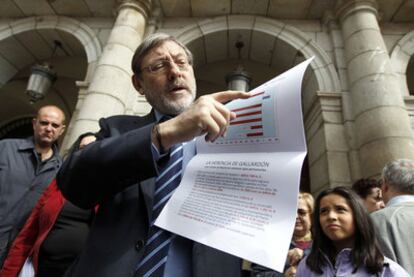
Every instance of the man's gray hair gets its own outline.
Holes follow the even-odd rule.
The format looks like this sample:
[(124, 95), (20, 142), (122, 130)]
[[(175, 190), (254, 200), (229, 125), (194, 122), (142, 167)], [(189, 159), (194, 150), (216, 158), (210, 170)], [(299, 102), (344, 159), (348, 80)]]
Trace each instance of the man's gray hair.
[(156, 33), (150, 35), (146, 37), (138, 47), (135, 52), (133, 57), (131, 67), (134, 74), (140, 77), (141, 71), (142, 62), (145, 56), (147, 55), (149, 51), (167, 41), (173, 41), (182, 48), (186, 53), (189, 64), (192, 65), (193, 63), (193, 56), (190, 50), (182, 43), (172, 36), (164, 33)]
[(382, 176), (385, 182), (398, 192), (410, 194), (414, 194), (414, 161), (407, 159), (399, 159), (394, 161), (390, 162), (384, 167), (382, 172)]

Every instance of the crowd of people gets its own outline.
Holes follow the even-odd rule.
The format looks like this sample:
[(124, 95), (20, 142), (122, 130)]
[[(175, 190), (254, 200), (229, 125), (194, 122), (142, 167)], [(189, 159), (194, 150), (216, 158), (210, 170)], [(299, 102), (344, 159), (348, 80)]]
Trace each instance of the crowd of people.
[(380, 179), (360, 179), (351, 187), (328, 188), (318, 193), (315, 201), (310, 193), (300, 192), (297, 202), (297, 215), (290, 247), (283, 272), (277, 272), (257, 264), (251, 264), (248, 271), (242, 270), (242, 259), (171, 233), (154, 225), (155, 220), (177, 186), (188, 162), (196, 153), (194, 138), (204, 134), (206, 141), (213, 141), (225, 134), (230, 121), (237, 116), (223, 105), (230, 100), (250, 98), (249, 92), (225, 91), (202, 96), (196, 100), (196, 87), (192, 55), (186, 46), (169, 35), (158, 33), (146, 38), (136, 50), (132, 60), (132, 83), (136, 90), (145, 97), (153, 109), (144, 117), (120, 115), (99, 120), (100, 130), (96, 133), (86, 133), (79, 137), (63, 162), (59, 155), (56, 143), (65, 130), (65, 115), (58, 107), (49, 105), (41, 108), (33, 120), (34, 136), (26, 139), (8, 139), (0, 141), (0, 277), (25, 276), (79, 276), (136, 276), (180, 276), (250, 276), (254, 277), (293, 276), (414, 276), (414, 241), (411, 231), (414, 227), (414, 161), (405, 159), (394, 160), (385, 165)]

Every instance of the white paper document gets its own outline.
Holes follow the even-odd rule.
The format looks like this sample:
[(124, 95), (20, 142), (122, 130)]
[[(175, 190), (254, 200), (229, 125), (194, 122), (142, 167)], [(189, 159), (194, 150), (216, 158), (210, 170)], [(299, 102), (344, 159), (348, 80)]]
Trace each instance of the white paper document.
[(283, 270), (295, 223), (301, 169), (306, 151), (301, 105), (301, 84), (305, 70), (312, 60), (311, 58), (253, 90), (251, 98), (229, 102), (226, 106), (237, 114), (237, 118), (231, 121), (226, 136), (218, 139), (212, 143), (205, 142), (204, 137), (197, 138), (197, 155), (191, 160), (186, 169), (180, 185), (164, 208), (155, 223), (159, 227), (198, 242), (281, 272)]

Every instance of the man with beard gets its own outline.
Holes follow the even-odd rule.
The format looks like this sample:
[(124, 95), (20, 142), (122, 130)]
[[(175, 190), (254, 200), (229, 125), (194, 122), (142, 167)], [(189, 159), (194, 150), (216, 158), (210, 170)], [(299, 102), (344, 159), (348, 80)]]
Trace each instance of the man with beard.
[(172, 234), (153, 225), (156, 218), (180, 180), (187, 163), (195, 154), (194, 137), (204, 134), (207, 141), (213, 141), (224, 134), (229, 123), (236, 115), (225, 107), (223, 103), (239, 98), (249, 98), (249, 93), (233, 91), (220, 92), (201, 97), (194, 102), (196, 91), (196, 84), (192, 64), (192, 54), (184, 45), (171, 36), (164, 34), (155, 34), (146, 38), (137, 49), (132, 60), (133, 85), (140, 94), (144, 95), (153, 108), (149, 114), (143, 117), (129, 116), (117, 116), (100, 120), (101, 129), (97, 135), (98, 141), (82, 151), (74, 154), (66, 160), (58, 176), (58, 184), (66, 198), (83, 208), (90, 208), (99, 203), (99, 210), (86, 247), (75, 264), (69, 270), (66, 276), (181, 276), (241, 276), (241, 260), (233, 256)]
[(11, 243), (23, 225), (44, 190), (54, 177), (61, 164), (61, 158), (55, 143), (63, 133), (65, 128), (65, 116), (62, 110), (55, 106), (45, 106), (40, 108), (36, 116), (32, 122), (33, 126), (34, 136), (26, 139), (7, 139), (0, 141), (0, 266), (2, 265)]

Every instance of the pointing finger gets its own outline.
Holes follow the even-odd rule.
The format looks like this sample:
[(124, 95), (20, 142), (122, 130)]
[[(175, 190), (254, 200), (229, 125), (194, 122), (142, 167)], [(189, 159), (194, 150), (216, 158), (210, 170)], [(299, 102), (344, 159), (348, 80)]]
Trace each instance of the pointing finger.
[(248, 92), (236, 91), (222, 91), (224, 92), (220, 92), (212, 94), (210, 95), (217, 101), (223, 103), (236, 99), (246, 99), (250, 97), (252, 95)]

